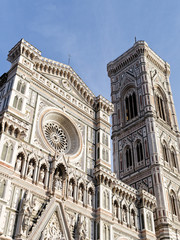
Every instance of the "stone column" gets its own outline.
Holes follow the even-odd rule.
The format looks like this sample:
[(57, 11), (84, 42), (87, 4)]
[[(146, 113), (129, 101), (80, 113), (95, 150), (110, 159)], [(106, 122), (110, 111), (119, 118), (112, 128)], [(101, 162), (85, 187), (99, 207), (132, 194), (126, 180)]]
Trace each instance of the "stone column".
[(44, 186), (46, 190), (48, 186), (49, 174), (49, 170), (46, 170), (46, 172), (44, 180)]
[(24, 159), (23, 160), (21, 170), (21, 175), (24, 179), (27, 171), (28, 161)]
[(36, 164), (34, 169), (33, 176), (33, 183), (36, 183), (37, 181), (37, 176), (38, 168)]

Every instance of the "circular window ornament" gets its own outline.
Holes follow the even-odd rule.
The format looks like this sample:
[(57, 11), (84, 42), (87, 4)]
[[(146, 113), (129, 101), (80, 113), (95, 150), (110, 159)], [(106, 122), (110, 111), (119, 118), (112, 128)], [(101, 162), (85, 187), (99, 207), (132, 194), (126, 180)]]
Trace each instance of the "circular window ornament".
[(75, 123), (65, 113), (59, 110), (50, 108), (52, 109), (47, 109), (40, 115), (39, 122), (39, 128), (38, 130), (41, 141), (44, 146), (50, 150), (52, 150), (56, 151), (60, 153), (65, 153), (65, 154), (70, 156), (73, 158), (80, 154), (80, 153), (82, 149), (82, 138), (78, 128), (77, 128)]
[(56, 150), (60, 152), (64, 152), (67, 148), (68, 147), (68, 143), (66, 135), (62, 128), (58, 125), (53, 123), (46, 123), (44, 127), (44, 133), (47, 140), (52, 147)]

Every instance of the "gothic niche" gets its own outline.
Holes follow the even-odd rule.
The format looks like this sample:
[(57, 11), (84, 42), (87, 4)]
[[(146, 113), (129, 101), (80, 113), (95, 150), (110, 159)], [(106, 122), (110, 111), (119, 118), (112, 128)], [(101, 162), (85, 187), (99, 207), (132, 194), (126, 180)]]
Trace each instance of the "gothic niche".
[(59, 153), (61, 153), (69, 155), (73, 155), (79, 153), (80, 153), (81, 147), (82, 147), (80, 133), (78, 129), (69, 117), (67, 116), (62, 112), (58, 110), (54, 110), (50, 109), (52, 110), (47, 110), (42, 113), (40, 117), (39, 126), (37, 130), (39, 134), (40, 140), (43, 145), (50, 150), (53, 150)]
[(19, 153), (17, 157), (16, 163), (15, 166), (15, 171), (19, 172), (20, 173), (21, 173), (23, 161), (24, 161), (24, 154), (23, 153)]
[(74, 196), (74, 194), (75, 182), (73, 178), (71, 178), (69, 182), (69, 186), (68, 195), (73, 198)]
[(60, 164), (56, 167), (54, 174), (53, 186), (54, 190), (57, 190), (61, 192), (62, 193), (63, 193), (63, 189), (64, 181), (66, 177), (66, 174), (64, 165)]

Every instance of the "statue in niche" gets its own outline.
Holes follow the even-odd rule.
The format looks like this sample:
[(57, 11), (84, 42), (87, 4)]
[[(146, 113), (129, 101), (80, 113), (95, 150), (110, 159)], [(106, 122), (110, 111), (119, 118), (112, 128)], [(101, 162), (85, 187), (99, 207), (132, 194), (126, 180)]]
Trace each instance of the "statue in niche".
[(125, 208), (123, 208), (122, 211), (122, 218), (123, 222), (127, 222), (127, 213)]
[(45, 169), (43, 168), (41, 168), (39, 176), (39, 181), (43, 183), (44, 181), (45, 173)]
[(73, 235), (75, 223), (75, 215), (77, 214), (73, 213), (75, 214), (71, 214), (67, 213), (67, 219), (68, 225), (71, 235)]
[(88, 195), (89, 199), (89, 205), (92, 206), (93, 205), (93, 201), (92, 192), (90, 190)]
[(55, 186), (54, 184), (55, 188), (55, 189), (60, 190), (58, 191), (62, 190), (63, 186), (63, 180), (62, 176), (58, 176), (58, 174), (56, 174), (55, 177)]
[(132, 210), (131, 215), (131, 225), (135, 227), (135, 214)]
[(83, 240), (87, 239), (87, 225), (86, 218), (85, 216), (83, 220), (81, 215), (79, 215), (78, 220), (77, 227), (79, 240)]
[(27, 176), (31, 178), (33, 177), (34, 167), (33, 162), (30, 162), (28, 169), (28, 171)]
[(78, 196), (79, 194), (78, 199), (83, 202), (83, 189), (80, 185), (79, 192), (79, 193)]
[(22, 203), (22, 210), (23, 214), (22, 227), (23, 232), (27, 230), (29, 225), (30, 225), (30, 218), (32, 211), (32, 209), (30, 203), (30, 195), (28, 191), (26, 191), (24, 195), (24, 197)]
[(73, 189), (74, 191), (73, 187), (73, 183), (71, 181), (69, 184), (69, 196), (73, 197), (74, 193), (74, 192)]
[(22, 158), (23, 157), (19, 156), (18, 155), (16, 163), (16, 167), (15, 170), (19, 172), (21, 172)]
[(114, 204), (114, 216), (118, 218), (118, 209), (117, 204)]

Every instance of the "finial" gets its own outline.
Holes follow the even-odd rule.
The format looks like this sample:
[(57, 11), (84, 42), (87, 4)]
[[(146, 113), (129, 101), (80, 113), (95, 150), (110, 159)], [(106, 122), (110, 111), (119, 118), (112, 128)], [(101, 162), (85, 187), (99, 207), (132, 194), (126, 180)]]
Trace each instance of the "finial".
[(136, 42), (136, 36), (135, 38), (135, 44)]

